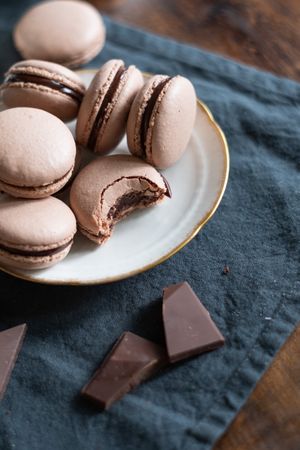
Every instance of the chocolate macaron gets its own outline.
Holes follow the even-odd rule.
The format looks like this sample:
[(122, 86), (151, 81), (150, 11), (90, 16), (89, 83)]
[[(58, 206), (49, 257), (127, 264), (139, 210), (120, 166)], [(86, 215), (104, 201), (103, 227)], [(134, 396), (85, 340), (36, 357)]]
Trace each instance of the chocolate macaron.
[(78, 116), (76, 131), (76, 139), (77, 143), (96, 152), (103, 153), (113, 149), (120, 141), (125, 133), (126, 123), (131, 105), (135, 96), (143, 84), (143, 77), (140, 71), (134, 66), (126, 67), (122, 60), (110, 60), (104, 64), (96, 74), (86, 93), (81, 105)]
[(152, 206), (160, 202), (167, 196), (172, 196), (167, 182), (156, 169), (137, 158), (127, 155), (112, 155), (98, 158), (84, 168), (75, 179), (72, 185), (70, 193), (70, 203), (77, 220), (80, 231), (90, 239), (98, 244), (104, 243), (111, 235), (115, 224), (136, 209)]
[(192, 84), (187, 78), (180, 76), (171, 77), (160, 75), (155, 75), (148, 80), (136, 97), (132, 105), (129, 116), (127, 126), (127, 139), (129, 148), (132, 154), (142, 158), (156, 167), (161, 168), (166, 168), (174, 164), (182, 155), (186, 148), (192, 133), (196, 115), (196, 95)]
[(26, 200), (16, 199), (6, 196), (0, 200), (0, 263), (7, 266), (24, 269), (39, 269), (51, 266), (62, 260), (69, 252), (73, 242), (73, 238), (76, 232), (76, 220), (70, 208), (60, 200), (53, 197), (37, 200)]
[(0, 88), (3, 102), (5, 106), (9, 108), (16, 107), (32, 107), (42, 109), (51, 113), (65, 121), (73, 120), (77, 116), (79, 108), (85, 92), (85, 87), (78, 75), (69, 69), (58, 64), (50, 62), (38, 60), (26, 60), (14, 64), (7, 72), (3, 83)]
[(76, 152), (76, 146), (72, 134), (68, 128), (60, 119), (49, 113), (39, 109), (25, 108), (13, 108), (0, 112), (0, 190), (16, 197), (31, 198), (40, 198), (49, 196), (58, 191), (67, 183), (71, 176), (74, 168)]
[(103, 46), (105, 41), (105, 28), (101, 17), (98, 11), (90, 4), (84, 1), (62, 0), (52, 0), (38, 3), (29, 9), (19, 21), (16, 25), (13, 35), (15, 45), (18, 50), (24, 59), (40, 59), (55, 62), (65, 66), (74, 68), (86, 63), (92, 59), (99, 53)]

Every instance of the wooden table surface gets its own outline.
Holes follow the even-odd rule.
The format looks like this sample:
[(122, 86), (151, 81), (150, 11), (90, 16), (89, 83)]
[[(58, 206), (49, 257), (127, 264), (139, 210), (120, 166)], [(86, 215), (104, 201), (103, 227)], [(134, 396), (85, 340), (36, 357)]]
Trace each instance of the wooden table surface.
[[(248, 64), (300, 81), (300, 0), (92, 0), (98, 7), (117, 20), (130, 24), (210, 50)], [(300, 325), (279, 352), (271, 365), (227, 431), (217, 443), (214, 450), (300, 450)]]

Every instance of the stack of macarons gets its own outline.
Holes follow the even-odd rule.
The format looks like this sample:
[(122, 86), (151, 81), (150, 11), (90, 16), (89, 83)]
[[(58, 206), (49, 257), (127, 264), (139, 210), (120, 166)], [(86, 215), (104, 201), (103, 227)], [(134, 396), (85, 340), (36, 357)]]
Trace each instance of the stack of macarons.
[(78, 165), (79, 156), (74, 139), (68, 127), (63, 123), (76, 118), (85, 92), (85, 88), (79, 76), (68, 68), (85, 64), (101, 51), (105, 41), (105, 29), (101, 16), (93, 6), (84, 1), (62, 0), (43, 1), (29, 9), (19, 21), (14, 30), (13, 37), (16, 48), (26, 60), (13, 65), (7, 73), (0, 92), (4, 104), (8, 109), (0, 113), (0, 190), (6, 195), (1, 195), (0, 210), (0, 263), (24, 269), (38, 269), (50, 266), (62, 260), (70, 250), (76, 230), (76, 219), (72, 211), (64, 202), (52, 196), (69, 183)]
[(0, 142), (0, 190), (7, 194), (2, 197), (0, 204), (0, 262), (19, 268), (37, 269), (47, 267), (63, 259), (68, 253), (71, 247), (76, 230), (76, 219), (70, 208), (60, 200), (50, 196), (63, 188), (70, 179), (75, 166), (76, 146), (73, 136), (69, 129), (59, 118), (41, 109), (25, 107), (17, 107), (0, 112), (0, 133), (2, 138)]
[[(103, 244), (111, 235), (116, 223), (138, 208), (145, 208), (159, 203), (172, 194), (166, 178), (156, 169), (165, 169), (178, 161), (186, 148), (192, 132), (196, 113), (196, 97), (191, 81), (181, 76), (157, 75), (145, 78), (139, 69), (132, 65), (126, 66), (124, 61), (116, 59), (108, 61), (98, 70), (87, 90), (78, 75), (69, 68), (86, 61), (101, 49), (105, 36), (103, 23), (93, 8), (82, 1), (63, 1), (52, 0), (31, 8), (17, 25), (14, 34), (15, 43), (21, 54), (29, 58), (13, 65), (8, 71), (0, 88), (1, 101), (7, 109), (0, 113), (0, 190), (5, 193), (0, 202), (0, 263), (20, 268), (35, 269), (48, 267), (62, 260), (70, 251), (76, 231), (76, 222), (81, 233), (97, 244)], [(83, 26), (88, 17), (95, 26), (75, 48), (67, 49), (65, 45), (55, 51), (47, 39), (42, 36), (42, 24), (47, 15), (53, 20), (61, 7), (69, 19), (82, 16), (76, 28)], [(79, 171), (78, 155), (82, 148), (95, 152), (95, 159)], [(126, 132), (129, 154), (107, 156), (119, 143)], [(70, 206), (54, 196), (70, 183)], [(65, 122), (77, 119), (75, 140)], [(57, 19), (58, 29), (64, 28)]]

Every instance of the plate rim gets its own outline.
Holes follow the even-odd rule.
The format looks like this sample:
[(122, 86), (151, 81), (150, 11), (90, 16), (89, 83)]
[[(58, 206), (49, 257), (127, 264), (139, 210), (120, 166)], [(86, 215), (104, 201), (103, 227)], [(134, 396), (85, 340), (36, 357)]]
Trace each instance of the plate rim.
[[(151, 263), (134, 270), (118, 275), (101, 279), (95, 279), (83, 281), (77, 279), (71, 280), (50, 280), (46, 278), (39, 278), (37, 279), (9, 269), (5, 267), (0, 266), (0, 270), (19, 279), (39, 284), (53, 285), (62, 286), (62, 285), (77, 286), (100, 285), (123, 280), (147, 271), (161, 264), (176, 254), (193, 239), (213, 216), (218, 208), (226, 189), (229, 175), (230, 160), (228, 143), (223, 131), (214, 118), (213, 114), (204, 102), (197, 98), (197, 104), (206, 115), (221, 139), (224, 158), (224, 171), (221, 186), (215, 201), (210, 209), (183, 241), (158, 259)], [(76, 71), (78, 73), (96, 73), (97, 69), (84, 69)], [(151, 74), (143, 72), (143, 73), (148, 78)]]

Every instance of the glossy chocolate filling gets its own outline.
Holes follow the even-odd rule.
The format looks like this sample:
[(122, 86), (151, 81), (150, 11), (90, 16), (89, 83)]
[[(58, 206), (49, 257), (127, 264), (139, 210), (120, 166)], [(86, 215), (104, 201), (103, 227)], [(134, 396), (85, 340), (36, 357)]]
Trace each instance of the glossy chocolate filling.
[(17, 249), (7, 246), (0, 244), (0, 250), (2, 250), (13, 255), (23, 256), (28, 257), (42, 257), (51, 256), (60, 252), (67, 248), (68, 246), (72, 244), (73, 240), (72, 238), (69, 242), (58, 247), (51, 249), (44, 250), (38, 251), (29, 251)]
[[(111, 207), (108, 213), (107, 218), (112, 221), (108, 226), (109, 230), (109, 234), (104, 234), (100, 231), (97, 235), (90, 232), (86, 230), (89, 234), (97, 238), (105, 240), (110, 237), (110, 233), (113, 227), (114, 223), (127, 215), (127, 210), (133, 207), (137, 207), (141, 205), (146, 206), (158, 200), (161, 197), (152, 195), (147, 197), (143, 192), (137, 191), (133, 191), (133, 192), (126, 194), (119, 198), (115, 205)], [(84, 229), (83, 227), (80, 228)]]
[(108, 90), (102, 102), (95, 119), (92, 127), (88, 141), (88, 147), (94, 151), (99, 132), (106, 114), (107, 107), (111, 103), (114, 96), (119, 86), (120, 81), (124, 75), (127, 70), (123, 64), (118, 70), (112, 81)]
[(121, 217), (124, 212), (128, 209), (132, 207), (136, 207), (141, 205), (146, 206), (156, 201), (160, 197), (154, 195), (148, 196), (143, 192), (138, 191), (134, 191), (120, 197), (114, 206), (111, 207), (108, 213), (108, 219), (112, 219), (116, 220)]
[(30, 83), (44, 86), (60, 92), (69, 96), (80, 104), (83, 98), (83, 93), (67, 86), (60, 82), (43, 77), (39, 75), (33, 75), (18, 73), (14, 74), (10, 74), (5, 78), (4, 83), (16, 83), (14, 82)]
[[(107, 223), (108, 233), (104, 234), (100, 231), (97, 235), (86, 229), (80, 225), (78, 226), (88, 234), (97, 238), (105, 240), (109, 238), (113, 227), (116, 222), (123, 218), (129, 213), (131, 208), (146, 207), (151, 204), (156, 202), (161, 199), (164, 195), (171, 196), (171, 191), (168, 184), (167, 179), (166, 181), (162, 174), (166, 186), (167, 192), (165, 193), (160, 189), (153, 191), (133, 191), (123, 195), (124, 196), (119, 197), (115, 204), (108, 210), (107, 218), (109, 222)], [(157, 186), (148, 180), (148, 182), (154, 186)]]
[(150, 120), (157, 100), (162, 91), (166, 85), (171, 79), (171, 77), (167, 77), (167, 78), (163, 80), (155, 87), (151, 96), (147, 103), (146, 107), (142, 116), (140, 132), (141, 133), (140, 138), (142, 154), (141, 156), (145, 158), (146, 156), (146, 142), (147, 134), (149, 127)]

